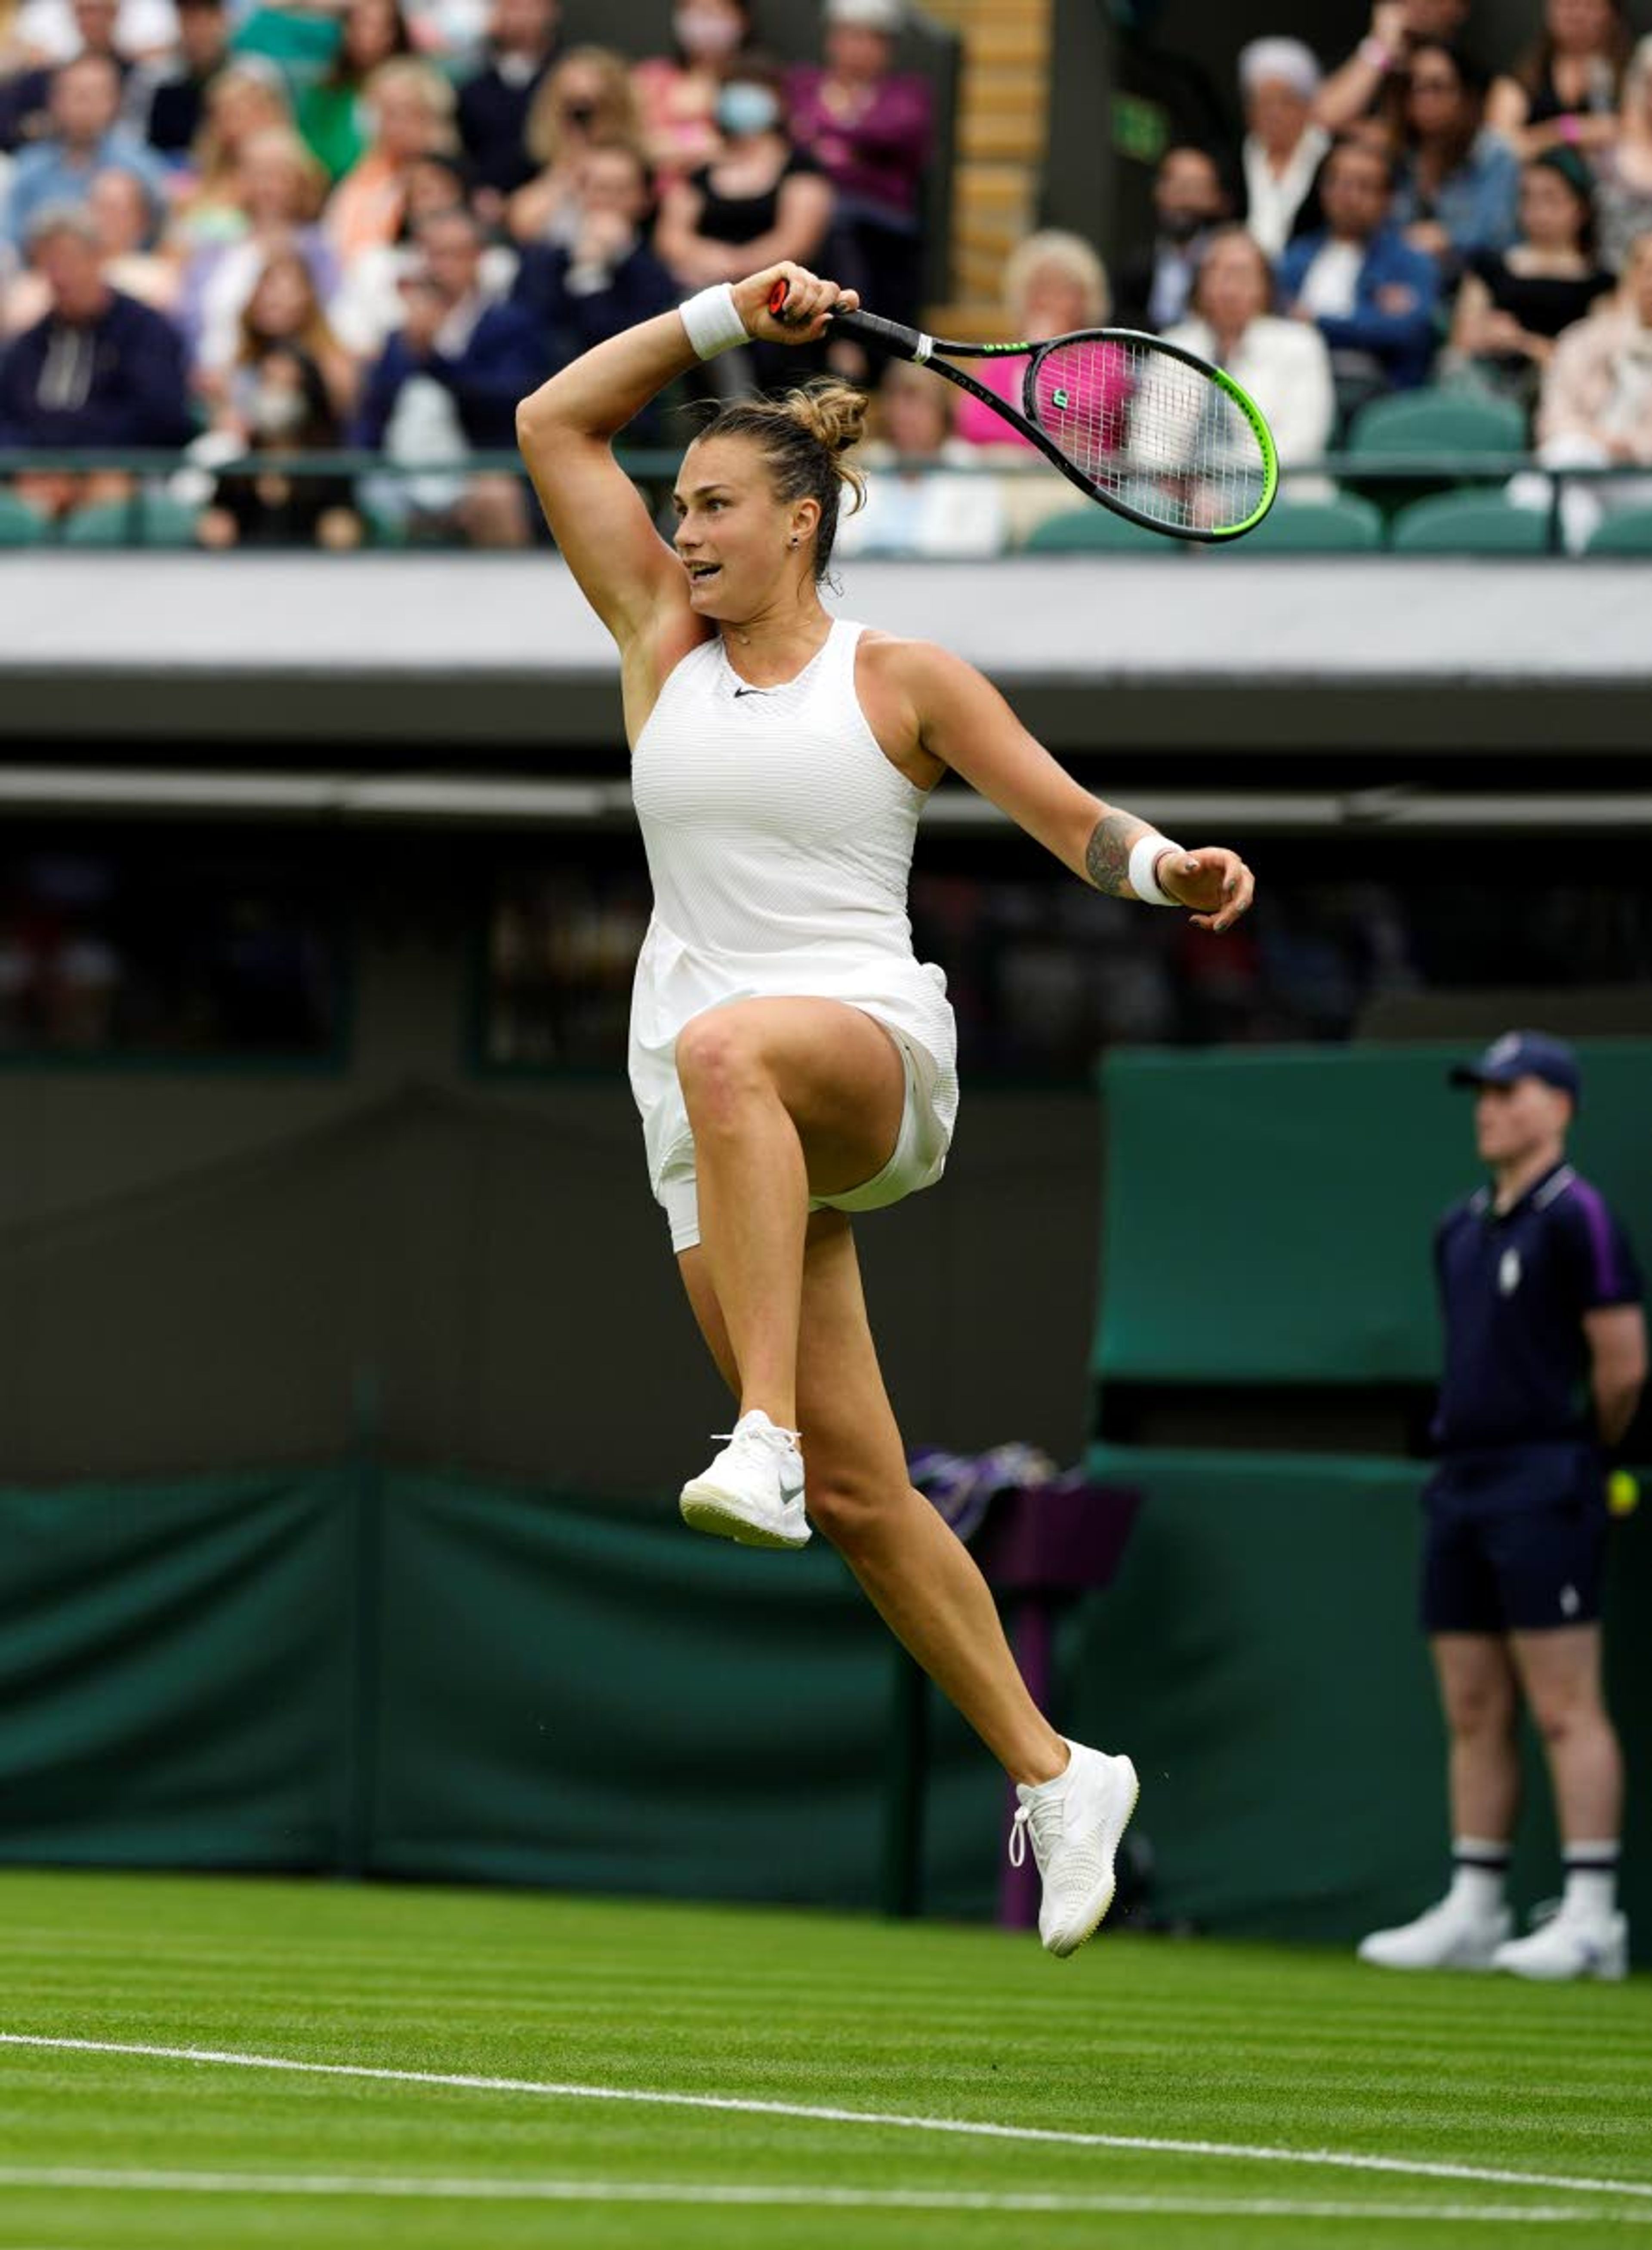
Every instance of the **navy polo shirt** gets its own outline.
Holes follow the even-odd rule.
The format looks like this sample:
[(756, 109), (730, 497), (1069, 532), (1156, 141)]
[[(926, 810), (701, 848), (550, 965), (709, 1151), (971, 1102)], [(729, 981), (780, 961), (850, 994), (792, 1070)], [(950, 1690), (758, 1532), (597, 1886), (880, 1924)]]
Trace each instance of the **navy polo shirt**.
[(1596, 1433), (1589, 1387), (1590, 1354), (1581, 1320), (1589, 1310), (1640, 1301), (1642, 1283), (1626, 1235), (1598, 1191), (1563, 1162), (1536, 1183), (1506, 1211), (1499, 1214), (1486, 1187), (1447, 1211), (1435, 1233), (1434, 1257), (1445, 1335), (1445, 1363), (1433, 1436), (1443, 1453), (1556, 1441), (1593, 1440)]

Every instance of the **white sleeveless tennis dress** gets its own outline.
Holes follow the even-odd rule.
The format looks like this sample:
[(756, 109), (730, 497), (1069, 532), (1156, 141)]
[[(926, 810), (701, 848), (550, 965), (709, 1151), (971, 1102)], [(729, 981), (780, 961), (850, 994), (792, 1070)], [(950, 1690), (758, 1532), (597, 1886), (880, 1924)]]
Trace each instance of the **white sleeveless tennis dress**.
[(886, 757), (866, 721), (854, 684), (860, 625), (839, 619), (814, 659), (788, 683), (756, 690), (735, 673), (720, 634), (697, 645), (671, 671), (633, 751), (632, 790), (651, 872), (655, 906), (634, 976), (628, 1071), (643, 1124), (652, 1189), (666, 1210), (677, 1251), (699, 1241), (693, 1135), (675, 1067), (675, 1039), (689, 1019), (722, 1003), (754, 997), (825, 997), (856, 1005), (889, 1030), (906, 1065), (907, 1103), (896, 1149), (882, 1170), (855, 1191), (821, 1200), (851, 1211), (875, 1208), (931, 1184), (943, 1171), (957, 1108), (956, 1029), (941, 969), (915, 959), (906, 895), (922, 791)]

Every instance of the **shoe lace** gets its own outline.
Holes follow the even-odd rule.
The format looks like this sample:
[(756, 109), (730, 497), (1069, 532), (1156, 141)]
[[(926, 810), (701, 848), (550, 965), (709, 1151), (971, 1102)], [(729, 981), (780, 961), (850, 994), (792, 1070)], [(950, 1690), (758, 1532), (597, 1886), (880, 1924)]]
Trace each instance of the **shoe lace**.
[(743, 1435), (747, 1439), (756, 1439), (770, 1444), (786, 1443), (800, 1450), (801, 1431), (785, 1429), (771, 1424), (766, 1428), (761, 1427), (743, 1432), (711, 1432), (712, 1443), (722, 1444), (730, 1442), (737, 1436)]
[(1062, 1826), (1062, 1807), (1060, 1799), (1040, 1798), (1020, 1805), (1014, 1815), (1008, 1843), (1009, 1864), (1019, 1869), (1025, 1862), (1027, 1836), (1030, 1830), (1035, 1860), (1041, 1865), (1051, 1846), (1059, 1839)]

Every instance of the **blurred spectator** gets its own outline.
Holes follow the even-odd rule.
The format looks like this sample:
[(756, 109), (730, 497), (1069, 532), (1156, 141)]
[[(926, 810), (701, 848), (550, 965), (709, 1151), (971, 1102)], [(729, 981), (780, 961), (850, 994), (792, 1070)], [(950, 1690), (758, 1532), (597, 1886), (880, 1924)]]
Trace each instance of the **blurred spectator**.
[(514, 451), (515, 405), (546, 376), (545, 352), (532, 321), (515, 306), (488, 303), (480, 288), (481, 229), (471, 214), (458, 210), (425, 221), (418, 235), (424, 264), (403, 280), (404, 319), (369, 377), (355, 431), (356, 442), (400, 459), (448, 465), (449, 473), (402, 483), (376, 480), (375, 503), (381, 514), (398, 513), (411, 531), (425, 535), (457, 530), (473, 544), (508, 548), (526, 543), (529, 524), (519, 480), (507, 474), (453, 475), (450, 468), (472, 451)]
[(102, 56), (113, 63), (124, 91), (134, 69), (130, 56), (118, 42), (116, 0), (74, 0), (69, 20), (71, 38), (64, 53), (34, 62), (0, 81), (0, 148), (13, 150), (51, 136), (53, 128), (51, 112), (54, 80), (63, 62), (87, 56)]
[(1154, 182), (1155, 237), (1151, 247), (1125, 255), (1115, 277), (1117, 317), (1120, 326), (1158, 332), (1184, 316), (1204, 237), (1227, 214), (1228, 199), (1215, 159), (1204, 148), (1183, 144), (1168, 148), (1158, 163)]
[(184, 280), (184, 328), (194, 336), (197, 363), (211, 370), (226, 365), (237, 349), (240, 314), (273, 252), (292, 249), (305, 261), (317, 297), (329, 300), (339, 281), (338, 261), (318, 222), (325, 194), (326, 176), (313, 153), (291, 128), (273, 128), (255, 134), (241, 150), (238, 170), (242, 229), (234, 239), (206, 241), (190, 257)]
[(397, 0), (349, 0), (341, 19), (339, 44), (330, 68), (324, 75), (299, 89), (294, 116), (298, 130), (332, 184), (343, 177), (365, 155), (367, 143), (363, 125), (363, 95), (368, 81), (380, 65), (411, 55), (413, 50), (408, 28)]
[(646, 231), (653, 208), (652, 187), (644, 158), (636, 148), (619, 143), (588, 151), (581, 164), (575, 206), (577, 220), (571, 242), (531, 245), (523, 252), (511, 300), (534, 321), (552, 368), (562, 367), (606, 338), (672, 307), (680, 295), (672, 277), (649, 246)]
[(856, 458), (870, 473), (864, 505), (840, 521), (835, 552), (847, 557), (862, 555), (983, 557), (1000, 554), (1007, 543), (1007, 521), (998, 479), (982, 470), (978, 451), (951, 433), (953, 390), (944, 380), (910, 362), (896, 361), (887, 366), (872, 410), (875, 436)]
[[(159, 211), (144, 183), (130, 172), (114, 168), (96, 174), (90, 183), (84, 207), (95, 231), (101, 256), (104, 278), (114, 289), (170, 317), (176, 314), (180, 292), (180, 277), (176, 262), (154, 252)], [(7, 286), (0, 313), (0, 338), (14, 335), (44, 318), (50, 308), (51, 294), (45, 273), (29, 266)]]
[(1573, 151), (1559, 148), (1532, 160), (1522, 170), (1519, 197), (1519, 238), (1506, 252), (1486, 252), (1471, 260), (1458, 295), (1449, 344), (1448, 372), (1531, 406), (1559, 335), (1588, 314), (1596, 300), (1614, 288), (1613, 276), (1602, 270), (1595, 251), (1595, 223), (1588, 170)]
[(430, 62), (405, 58), (381, 65), (368, 81), (364, 95), (369, 119), (369, 144), (365, 153), (335, 190), (323, 217), (326, 231), (345, 267), (369, 248), (394, 242), (404, 221), (408, 169), (430, 152), (450, 152), (456, 143), (453, 125), (455, 97), (452, 85)]
[(24, 0), (16, 15), (16, 37), (20, 48), (40, 63), (51, 68), (87, 52), (115, 54), (126, 66), (137, 59), (164, 55), (176, 44), (177, 28), (173, 0)]
[(460, 83), (458, 120), (461, 142), (480, 187), (501, 198), (527, 185), (538, 168), (526, 144), (532, 103), (552, 66), (557, 45), (559, 0), (494, 0), (487, 47), (478, 68)]
[(118, 121), (121, 91), (120, 75), (107, 57), (88, 55), (63, 66), (57, 72), (51, 93), (51, 135), (24, 150), (16, 160), (6, 218), (7, 230), (13, 243), (26, 240), (33, 216), (49, 205), (82, 201), (96, 172), (117, 167), (141, 178), (157, 202), (165, 195), (164, 172), (158, 158)]
[[(1537, 422), (1537, 459), (1542, 468), (1605, 467), (1620, 464), (1652, 471), (1652, 233), (1643, 233), (1632, 244), (1619, 293), (1559, 338), (1545, 370)], [(1620, 507), (1652, 506), (1652, 476), (1565, 483), (1559, 505), (1566, 543), (1573, 551), (1584, 546), (1605, 514)], [(1547, 507), (1551, 501), (1550, 479), (1534, 471), (1515, 479), (1509, 496), (1518, 504)]]
[(813, 157), (835, 190), (831, 257), (833, 279), (859, 291), (867, 308), (905, 322), (916, 321), (921, 289), (921, 197), (933, 142), (932, 100), (926, 79), (893, 68), (895, 38), (903, 19), (902, 0), (825, 0), (824, 66), (795, 69), (789, 77), (790, 130), (796, 145)]
[[(349, 478), (285, 473), (273, 468), (218, 474), (210, 503), (197, 524), (197, 537), (208, 548), (320, 546), (333, 549), (354, 549), (364, 535)], [(340, 420), (329, 388), (319, 367), (303, 349), (289, 342), (259, 341), (250, 328), (232, 391), (242, 452), (310, 453), (332, 450), (340, 443)]]
[(1414, 45), (1420, 42), (1457, 44), (1470, 15), (1470, 0), (1376, 0), (1367, 32), (1352, 54), (1324, 79), (1315, 103), (1316, 120), (1334, 136), (1348, 130), (1376, 111), (1395, 75), (1406, 72)]
[(1629, 245), (1636, 235), (1652, 227), (1652, 34), (1637, 43), (1625, 72), (1617, 138), (1595, 156), (1601, 263), (1614, 273), (1621, 272)]
[(833, 218), (833, 189), (814, 158), (792, 145), (785, 125), (782, 77), (778, 66), (764, 58), (746, 55), (720, 90), (716, 114), (725, 146), (711, 163), (667, 190), (655, 238), (658, 252), (679, 282), (689, 289), (740, 277), (783, 259), (808, 265), (819, 256)]
[(638, 64), (632, 72), (647, 157), (662, 187), (709, 162), (722, 145), (714, 112), (722, 81), (736, 59), (754, 44), (751, 15), (745, 0), (680, 0), (672, 10), (673, 56), (651, 58)]
[[(1105, 267), (1093, 247), (1080, 236), (1058, 230), (1043, 230), (1024, 238), (1006, 263), (1000, 289), (1013, 337), (1032, 342), (1107, 323), (1110, 310), (1110, 290)], [(1052, 467), (1047, 475), (1003, 480), (1001, 490), (1013, 542), (1021, 541), (1039, 522), (1073, 506), (1073, 491)], [(964, 394), (957, 405), (953, 424), (959, 438), (991, 457), (1018, 463), (1038, 459), (1031, 445), (985, 404)], [(1026, 362), (1007, 358), (985, 361), (972, 369), (982, 385), (1019, 406)]]
[(337, 52), (342, 0), (232, 0), (232, 52), (238, 63), (267, 66), (279, 75), (284, 86), (296, 90), (313, 83), (328, 70)]
[[(370, 247), (357, 256), (328, 302), (329, 321), (345, 347), (363, 361), (375, 360), (403, 321), (402, 278), (424, 263), (417, 239), (425, 219), (453, 211), (468, 211), (469, 178), (467, 169), (459, 156), (432, 151), (411, 162), (404, 173), (404, 215), (396, 241)], [(494, 242), (484, 252), (479, 277), (480, 290), (490, 303), (508, 296), (517, 272), (517, 253), (509, 245)]]
[(1414, 387), (1425, 381), (1434, 346), (1439, 273), (1432, 258), (1411, 246), (1390, 223), (1391, 161), (1375, 147), (1346, 138), (1335, 145), (1323, 169), (1320, 190), (1326, 226), (1289, 245), (1278, 269), (1279, 293), (1285, 310), (1317, 325), (1331, 352), (1340, 414), (1344, 418), (1359, 404), (1386, 390)]
[(126, 98), (127, 117), (148, 144), (163, 156), (182, 163), (188, 156), (204, 126), (206, 93), (228, 60), (229, 26), (224, 0), (177, 0), (178, 43), (175, 52), (142, 66), (128, 81)]
[(1496, 79), (1488, 104), (1487, 121), (1525, 158), (1557, 145), (1573, 145), (1592, 153), (1607, 146), (1616, 135), (1620, 85), (1632, 40), (1621, 0), (1545, 0), (1543, 31), (1512, 73)]
[(511, 235), (520, 242), (567, 243), (578, 223), (579, 180), (584, 158), (593, 148), (615, 145), (640, 146), (641, 127), (629, 71), (623, 59), (607, 49), (586, 45), (571, 49), (553, 66), (533, 99), (526, 132), (526, 148), (532, 163), (541, 169), (510, 198), (506, 216)]
[[(28, 238), (29, 253), (50, 289), (51, 307), (44, 319), (10, 342), (0, 359), (0, 445), (22, 449), (180, 447), (190, 434), (183, 346), (177, 332), (164, 316), (112, 288), (103, 274), (101, 246), (89, 214), (73, 206), (47, 206), (37, 211)], [(86, 505), (125, 495), (131, 486), (124, 473), (44, 471), (17, 479), (16, 493), (43, 514), (58, 519)]]
[(1322, 79), (1317, 60), (1304, 42), (1286, 37), (1255, 39), (1241, 51), (1238, 68), (1247, 128), (1241, 155), (1247, 227), (1271, 261), (1277, 259), (1296, 230), (1330, 142), (1330, 135), (1313, 121), (1313, 104)]
[(281, 347), (300, 349), (321, 371), (336, 411), (342, 417), (353, 404), (357, 381), (356, 363), (332, 328), (308, 262), (295, 246), (277, 246), (266, 253), (232, 326), (230, 349), (218, 362), (197, 370), (197, 388), (212, 406), (212, 430), (244, 438), (249, 426), (240, 402), (249, 379), (243, 370), (257, 368), (266, 352)]
[(195, 183), (177, 199), (170, 245), (186, 257), (203, 245), (234, 240), (245, 230), (244, 151), (259, 134), (293, 129), (292, 107), (280, 70), (265, 59), (235, 59), (217, 73), (204, 92), (203, 125), (193, 151)]
[[(1329, 350), (1313, 325), (1276, 317), (1270, 311), (1274, 286), (1269, 264), (1254, 237), (1244, 227), (1231, 225), (1216, 231), (1204, 245), (1192, 290), (1188, 319), (1165, 330), (1166, 337), (1228, 370), (1261, 407), (1272, 430), (1281, 464), (1287, 467), (1319, 459), (1330, 448), (1335, 421), (1335, 397)], [(1310, 497), (1308, 482), (1293, 479), (1289, 488), (1293, 496)]]
[(1420, 41), (1414, 45), (1405, 86), (1399, 165), (1392, 215), (1410, 245), (1434, 258), (1446, 286), (1453, 286), (1468, 261), (1481, 251), (1503, 251), (1515, 238), (1519, 166), (1506, 141), (1483, 125), (1486, 82), (1483, 72), (1462, 51), (1437, 42)]

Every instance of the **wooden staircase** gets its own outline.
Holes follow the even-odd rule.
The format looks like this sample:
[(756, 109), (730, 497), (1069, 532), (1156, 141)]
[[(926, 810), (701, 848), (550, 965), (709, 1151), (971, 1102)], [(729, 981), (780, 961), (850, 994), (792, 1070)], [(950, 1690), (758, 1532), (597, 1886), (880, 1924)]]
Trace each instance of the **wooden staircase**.
[(930, 309), (927, 321), (936, 333), (988, 341), (1008, 335), (1007, 317), (999, 300), (1004, 259), (1033, 224), (1045, 155), (1053, 0), (922, 0), (925, 13), (953, 28), (963, 43), (963, 59), (953, 199), (953, 302)]

